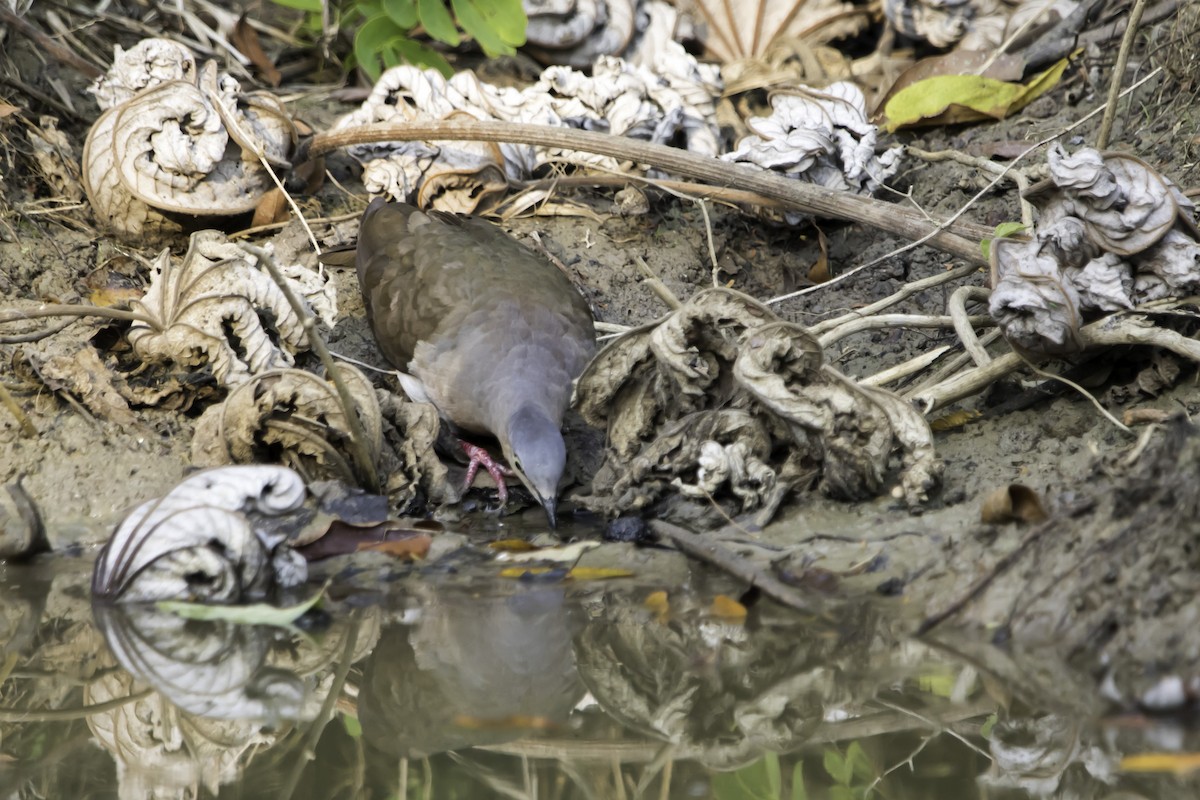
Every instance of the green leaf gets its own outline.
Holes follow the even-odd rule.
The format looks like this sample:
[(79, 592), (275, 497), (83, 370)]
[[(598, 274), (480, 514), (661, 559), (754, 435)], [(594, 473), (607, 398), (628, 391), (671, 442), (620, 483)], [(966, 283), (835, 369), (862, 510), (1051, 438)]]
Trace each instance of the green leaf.
[(527, 25), (527, 18), (519, 0), (451, 0), (454, 14), (463, 30), (473, 36), (488, 57), (515, 54), (515, 47), (525, 44), (525, 29)]
[(395, 39), (407, 37), (407, 30), (400, 28), (388, 15), (379, 15), (369, 19), (360, 26), (354, 38), (354, 54), (360, 67), (373, 82), (378, 80), (380, 73), (379, 64), (382, 52)]
[(830, 788), (829, 796), (830, 800), (860, 800), (852, 789), (844, 785), (836, 785)]
[(884, 107), (884, 129), (893, 133), (899, 128), (912, 125), (953, 124), (989, 119), (1002, 119), (1019, 110), (1055, 86), (1070, 62), (1065, 58), (1024, 84), (1003, 81), (976, 75), (939, 75), (912, 83), (890, 97)]
[(324, 594), (324, 586), (310, 598), (296, 605), (282, 608), (262, 603), (238, 606), (212, 605), (179, 601), (160, 601), (155, 604), (158, 609), (188, 619), (211, 621), (226, 621), (238, 624), (269, 625), (280, 627), (287, 627), (317, 604)]
[(360, 720), (354, 716), (343, 714), (341, 717), (342, 724), (345, 730), (350, 737), (356, 739), (361, 738), (363, 731)]
[(994, 713), (988, 716), (980, 730), (980, 735), (985, 739), (990, 740), (993, 730), (998, 721), (998, 714)]
[(798, 761), (795, 765), (792, 772), (791, 795), (792, 800), (808, 800), (808, 797), (803, 776), (803, 761)]
[(452, 46), (457, 46), (461, 40), (458, 30), (443, 0), (418, 0), (418, 11), (421, 24), (432, 39), (444, 42)]
[(418, 21), (418, 10), (413, 0), (382, 0), (382, 12), (395, 23), (398, 28), (408, 31), (415, 27)]
[(714, 795), (719, 800), (779, 800), (781, 789), (781, 781), (778, 754), (768, 753), (762, 758), (736, 771), (714, 775), (712, 784)]
[(300, 10), (312, 13), (318, 13), (322, 11), (324, 5), (323, 0), (271, 0), (277, 5)]
[(852, 775), (852, 767), (842, 755), (834, 747), (824, 750), (824, 768), (836, 784), (843, 786), (849, 786)]
[(441, 53), (415, 40), (406, 38), (394, 40), (391, 44), (397, 54), (407, 62), (422, 67), (430, 67), (436, 69), (444, 76), (448, 78), (453, 75), (453, 68)]
[(980, 243), (980, 248), (985, 259), (990, 259), (990, 247), (993, 240), (999, 238), (1007, 238), (1022, 232), (1027, 228), (1024, 224), (1017, 222), (1006, 222), (995, 226), (993, 238), (983, 239)]
[(858, 741), (854, 741), (848, 746), (846, 757), (852, 775), (865, 782), (875, 779), (876, 771), (874, 765), (869, 757), (865, 752)]

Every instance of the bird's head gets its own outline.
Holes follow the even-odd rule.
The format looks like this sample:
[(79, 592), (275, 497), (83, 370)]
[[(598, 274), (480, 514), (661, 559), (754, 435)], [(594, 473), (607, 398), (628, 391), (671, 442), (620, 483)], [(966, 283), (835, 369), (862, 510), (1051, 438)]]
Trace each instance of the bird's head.
[(501, 437), (501, 443), (505, 457), (527, 489), (532, 492), (547, 513), (551, 528), (556, 526), (556, 503), (558, 484), (565, 467), (566, 451), (560, 428), (546, 413), (529, 406), (524, 406), (511, 416), (507, 430), (507, 437)]

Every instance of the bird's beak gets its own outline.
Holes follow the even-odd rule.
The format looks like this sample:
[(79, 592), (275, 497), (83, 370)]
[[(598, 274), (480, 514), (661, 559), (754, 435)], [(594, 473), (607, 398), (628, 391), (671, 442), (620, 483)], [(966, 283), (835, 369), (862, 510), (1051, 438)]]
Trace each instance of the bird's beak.
[(556, 498), (552, 496), (548, 498), (539, 498), (548, 518), (550, 529), (556, 529)]

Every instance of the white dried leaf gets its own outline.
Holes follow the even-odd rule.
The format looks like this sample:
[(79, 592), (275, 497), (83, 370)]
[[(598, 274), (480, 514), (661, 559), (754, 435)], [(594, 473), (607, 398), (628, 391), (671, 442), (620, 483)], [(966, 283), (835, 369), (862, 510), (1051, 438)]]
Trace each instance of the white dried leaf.
[[(275, 282), (257, 263), (256, 259), (216, 231), (202, 231), (192, 235), (188, 252), (181, 261), (173, 260), (166, 249), (157, 259), (147, 294), (135, 305), (155, 323), (133, 322), (127, 336), (136, 356), (148, 362), (168, 361), (188, 366), (209, 365), (218, 382), (229, 387), (241, 383), (251, 375), (293, 363), (293, 354), (308, 347), (302, 323)], [(336, 316), (334, 288), (320, 276), (295, 264), (282, 269), (293, 289), (330, 328)]]
[(209, 719), (247, 722), (246, 735), (258, 729), (255, 722), (273, 725), (283, 721), (308, 719), (317, 709), (303, 680), (293, 672), (268, 664), (273, 636), (260, 626), (215, 622), (200, 623), (149, 606), (97, 605), (94, 618), (113, 656), (130, 674), (156, 690), (178, 710)]
[(534, 13), (528, 15), (526, 38), (531, 51), (543, 62), (568, 65), (580, 68), (590, 67), (597, 57), (620, 54), (629, 44), (635, 32), (635, 0), (575, 0), (570, 12), (544, 11), (546, 4), (532, 3)]
[[(793, 93), (777, 93), (771, 97), (773, 112), (771, 116), (750, 118), (748, 125), (754, 134), (740, 140), (736, 150), (720, 157), (726, 161), (752, 164), (826, 187), (859, 194), (871, 194), (896, 172), (903, 147), (896, 146), (876, 156), (877, 128), (867, 120), (865, 100), (860, 89), (849, 82), (838, 82), (820, 91), (798, 86)], [(796, 222), (803, 216), (789, 211), (789, 222)]]
[(908, 37), (925, 41), (940, 49), (954, 47), (964, 50), (990, 50), (1002, 43), (1009, 16), (1009, 7), (999, 0), (885, 0), (883, 4), (884, 14), (899, 32)]
[(1136, 267), (1135, 291), (1138, 302), (1146, 302), (1169, 296), (1185, 296), (1200, 292), (1200, 244), (1179, 230), (1171, 230), (1153, 247), (1133, 258)]
[(1110, 153), (1104, 154), (1090, 148), (1083, 148), (1069, 156), (1060, 144), (1054, 143), (1048, 153), (1048, 163), (1053, 181), (1059, 187), (1066, 212), (1084, 221), (1088, 227), (1090, 238), (1106, 251), (1128, 256), (1141, 252), (1160, 240), (1175, 224), (1180, 211), (1173, 192), (1164, 178), (1139, 159), (1125, 154)]
[(1079, 348), (1078, 331), (1082, 324), (1081, 300), (1073, 284), (1065, 279), (1056, 260), (1042, 249), (1038, 241), (1024, 242), (1006, 239), (992, 240), (991, 248), (994, 282), (988, 310), (1011, 343), (1028, 351), (1050, 353), (1072, 352)]
[(733, 4), (725, 0), (696, 0), (695, 6), (704, 19), (706, 29), (702, 37), (709, 55), (726, 64), (739, 61), (761, 58), (775, 42), (793, 38), (803, 38), (807, 45), (820, 45), (844, 36), (848, 37), (861, 30), (865, 20), (854, 18), (854, 5), (835, 0), (745, 0)]
[[(402, 123), (416, 120), (451, 119), (458, 115), (481, 120), (497, 120), (604, 131), (660, 143), (683, 139), (691, 151), (715, 156), (718, 150), (713, 101), (714, 89), (720, 85), (715, 70), (703, 68), (681, 49), (664, 52), (656, 65), (657, 73), (614, 58), (597, 59), (591, 77), (565, 67), (548, 67), (537, 84), (521, 91), (484, 84), (471, 72), (460, 72), (448, 79), (435, 71), (403, 66), (385, 71), (362, 107), (336, 122), (335, 130), (377, 123)], [(611, 158), (568, 150), (507, 143), (444, 143), (403, 142), (361, 145), (350, 148), (351, 154), (366, 164), (364, 182), (370, 192), (455, 212), (473, 212), (504, 187), (504, 181), (524, 179), (545, 163), (559, 161), (614, 170), (630, 168)]]
[(307, 579), (305, 561), (286, 546), (286, 535), (257, 523), (257, 517), (274, 518), (300, 508), (308, 494), (301, 476), (288, 468), (258, 465), (220, 468), (202, 471), (183, 480), (164, 497), (142, 504), (120, 523), (95, 564), (92, 586), (94, 596), (125, 602), (147, 602), (168, 599), (194, 599), (217, 603), (233, 603), (260, 596), (272, 586), (295, 586)]
[(1107, 253), (1090, 261), (1081, 269), (1064, 271), (1066, 278), (1075, 288), (1080, 298), (1082, 309), (1095, 309), (1106, 312), (1129, 309), (1134, 306), (1132, 295), (1134, 284), (1134, 276), (1128, 263), (1117, 254)]
[(105, 110), (126, 101), (142, 90), (162, 83), (180, 80), (194, 83), (196, 76), (196, 64), (194, 56), (186, 47), (169, 39), (149, 38), (141, 41), (127, 52), (118, 45), (114, 46), (113, 64), (106, 74), (96, 79), (88, 90), (95, 96), (100, 109)]
[(279, 101), (267, 93), (243, 93), (234, 79), (217, 73), (215, 62), (210, 62), (189, 80), (156, 81), (103, 113), (89, 132), (83, 155), (84, 187), (99, 219), (115, 232), (129, 238), (175, 232), (179, 229), (166, 215), (179, 214), (201, 217), (232, 215), (252, 210), (274, 183), (259, 157), (276, 164), (286, 163), (297, 137), (295, 126)]

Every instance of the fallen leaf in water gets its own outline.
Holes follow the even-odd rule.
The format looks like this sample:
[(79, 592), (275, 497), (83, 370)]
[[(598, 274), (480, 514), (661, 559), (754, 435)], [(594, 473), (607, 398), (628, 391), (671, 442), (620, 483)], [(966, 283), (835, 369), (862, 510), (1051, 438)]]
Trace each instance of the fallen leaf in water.
[(551, 575), (556, 573), (567, 579), (584, 581), (591, 580), (604, 580), (618, 578), (633, 577), (635, 573), (629, 570), (618, 568), (595, 568), (579, 567), (564, 571), (560, 568), (548, 567), (511, 567), (501, 570), (500, 576), (507, 578), (520, 578)]
[(494, 550), (505, 552), (522, 553), (539, 550), (537, 547), (527, 540), (514, 538), (509, 538), (489, 543), (488, 547)]
[(564, 563), (577, 561), (586, 552), (600, 546), (600, 542), (588, 541), (582, 541), (560, 547), (546, 548), (535, 548), (524, 552), (502, 551), (495, 557), (500, 561), (523, 562), (536, 561), (547, 561)]
[(709, 609), (711, 615), (723, 621), (740, 624), (744, 622), (748, 613), (747, 608), (741, 603), (726, 595), (721, 594), (715, 597)]
[(1187, 752), (1183, 753), (1146, 753), (1124, 756), (1120, 762), (1119, 769), (1124, 772), (1162, 772), (1169, 773), (1179, 776), (1188, 775), (1200, 768), (1200, 752)]
[(455, 726), (473, 730), (549, 730), (559, 727), (554, 721), (546, 717), (517, 714), (495, 719), (474, 717), (466, 714), (454, 715), (453, 722)]
[(322, 587), (308, 599), (293, 606), (281, 607), (260, 603), (236, 606), (226, 605), (215, 605), (167, 600), (159, 601), (155, 604), (158, 609), (188, 619), (208, 621), (228, 621), (236, 624), (265, 625), (280, 627), (288, 627), (315, 606), (324, 595), (325, 587)]
[(399, 558), (410, 560), (420, 560), (426, 557), (432, 542), (432, 537), (427, 534), (412, 534), (405, 538), (373, 543), (359, 544), (357, 551), (368, 551), (381, 552)]
[(629, 569), (619, 568), (577, 567), (570, 570), (568, 574), (569, 578), (582, 581), (591, 580), (604, 580), (618, 578), (634, 577), (635, 573)]
[(981, 508), (981, 518), (984, 523), (993, 523), (997, 524), (1015, 521), (1032, 524), (1043, 522), (1049, 517), (1037, 492), (1030, 488), (1019, 484), (1011, 484), (993, 491), (984, 498)]
[(653, 613), (657, 622), (662, 623), (666, 622), (670, 613), (670, 605), (668, 595), (666, 591), (660, 590), (652, 593), (645, 598), (643, 605)]

